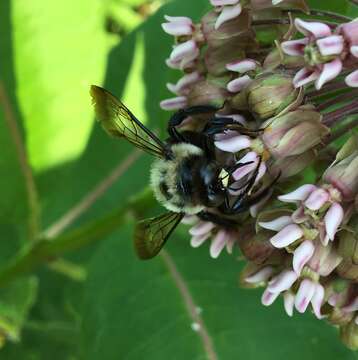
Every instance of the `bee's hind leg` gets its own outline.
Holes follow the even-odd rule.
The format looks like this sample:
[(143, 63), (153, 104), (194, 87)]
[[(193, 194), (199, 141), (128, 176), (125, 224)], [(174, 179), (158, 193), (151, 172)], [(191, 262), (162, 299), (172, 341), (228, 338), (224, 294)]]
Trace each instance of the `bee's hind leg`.
[(171, 139), (177, 142), (181, 142), (185, 140), (184, 136), (179, 133), (176, 128), (178, 126), (188, 117), (192, 115), (196, 115), (203, 114), (213, 113), (219, 109), (215, 107), (208, 105), (199, 105), (190, 107), (178, 111), (172, 115), (168, 122), (168, 126), (167, 130), (169, 135)]

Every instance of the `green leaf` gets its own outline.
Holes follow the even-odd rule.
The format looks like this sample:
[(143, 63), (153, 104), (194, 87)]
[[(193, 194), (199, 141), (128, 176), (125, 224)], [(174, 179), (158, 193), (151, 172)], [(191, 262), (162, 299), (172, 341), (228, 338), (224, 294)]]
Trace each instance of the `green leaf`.
[[(314, 360), (318, 358), (329, 360), (352, 360), (357, 357), (339, 342), (337, 330), (308, 314), (295, 314), (292, 319), (285, 314), (281, 300), (269, 308), (263, 307), (260, 302), (261, 290), (239, 289), (237, 279), (242, 264), (233, 257), (222, 254), (218, 260), (210, 259), (207, 246), (197, 249), (190, 248), (188, 233), (179, 231), (170, 241), (165, 254), (152, 261), (142, 262), (136, 259), (132, 246), (132, 233), (128, 227), (113, 235), (101, 245), (89, 266), (89, 277), (85, 287), (85, 304), (82, 311), (83, 319), (83, 338), (82, 349), (86, 359), (149, 359), (215, 359), (207, 355), (214, 350), (217, 359), (301, 359)], [(188, 308), (198, 314), (203, 324), (200, 331), (195, 331), (198, 321)], [(211, 341), (202, 333), (204, 328)]]
[(29, 311), (33, 305), (36, 299), (38, 283), (36, 277), (30, 277), (15, 280), (8, 288), (0, 290), (0, 336), (3, 336), (7, 339), (15, 342), (20, 340), (21, 332), (23, 326), (26, 320)]
[(14, 61), (14, 70), (17, 81), (17, 93), (27, 135), (27, 147), (31, 163), (37, 172), (77, 157), (85, 147), (92, 125), (93, 114), (88, 96), (90, 83), (98, 83), (103, 75), (103, 70), (109, 45), (104, 32), (104, 9), (101, 0), (81, 0), (77, 1), (65, 0), (60, 2), (16, 0), (11, 2), (11, 28), (7, 30), (12, 34)]

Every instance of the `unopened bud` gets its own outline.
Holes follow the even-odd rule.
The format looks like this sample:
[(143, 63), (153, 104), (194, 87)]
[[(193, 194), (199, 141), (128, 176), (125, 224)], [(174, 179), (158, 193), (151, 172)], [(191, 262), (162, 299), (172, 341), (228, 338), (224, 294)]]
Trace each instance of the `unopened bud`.
[(340, 328), (340, 335), (342, 340), (345, 344), (348, 347), (352, 350), (358, 350), (358, 326), (355, 321), (356, 320), (352, 319), (349, 324), (345, 325)]
[(247, 10), (243, 10), (239, 16), (222, 24), (218, 29), (215, 29), (215, 25), (218, 15), (218, 13), (214, 11), (209, 12), (202, 20), (202, 30), (208, 46), (205, 55), (205, 63), (209, 73), (216, 76), (220, 76), (227, 73), (226, 64), (245, 58), (245, 51), (256, 48), (256, 43), (253, 32), (250, 29), (250, 17)]
[(187, 97), (188, 106), (203, 105), (201, 104), (216, 106), (214, 107), (220, 108), (223, 106), (225, 99), (227, 95), (227, 92), (225, 88), (220, 86), (220, 79), (216, 79), (215, 83), (209, 79), (205, 79), (207, 80), (202, 80), (192, 85), (191, 86), (191, 90)]
[(270, 264), (275, 263), (279, 263), (280, 254), (278, 250), (272, 246), (268, 239), (269, 238), (266, 233), (261, 232), (255, 235), (255, 234), (248, 232), (244, 232), (239, 241), (239, 246), (241, 251), (245, 257), (247, 259), (258, 265), (262, 264), (266, 264), (268, 261)]
[(332, 166), (329, 167), (323, 175), (324, 182), (331, 184), (339, 190), (341, 191), (345, 200), (349, 201), (353, 201), (358, 191), (358, 135), (354, 134), (347, 142), (337, 154), (336, 159)]
[(262, 138), (269, 152), (276, 158), (282, 158), (302, 154), (310, 150), (323, 141), (321, 140), (329, 133), (329, 129), (321, 123), (321, 117), (320, 113), (312, 109), (304, 107), (301, 107), (296, 110), (292, 111), (268, 121)]
[(294, 88), (291, 76), (280, 74), (265, 74), (259, 76), (247, 87), (246, 91), (247, 107), (258, 119), (267, 119), (278, 114), (296, 100), (299, 94), (298, 89)]

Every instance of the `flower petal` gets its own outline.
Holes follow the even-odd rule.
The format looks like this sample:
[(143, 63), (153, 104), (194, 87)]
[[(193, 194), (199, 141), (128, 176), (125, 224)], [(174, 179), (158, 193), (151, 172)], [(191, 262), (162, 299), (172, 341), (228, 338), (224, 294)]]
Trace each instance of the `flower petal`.
[(165, 20), (169, 22), (178, 23), (186, 24), (190, 25), (192, 24), (192, 20), (188, 17), (180, 16), (174, 16), (164, 15)]
[(298, 276), (294, 271), (290, 270), (285, 270), (280, 273), (280, 274), (270, 281), (269, 285), (267, 288), (268, 291), (272, 293), (281, 292), (285, 291), (291, 288), (295, 281), (297, 280)]
[(240, 0), (210, 0), (210, 3), (214, 6), (219, 6), (234, 5), (240, 2)]
[(358, 70), (356, 70), (346, 77), (345, 80), (346, 84), (350, 87), (358, 87)]
[(338, 228), (342, 222), (344, 216), (344, 212), (342, 207), (339, 203), (334, 202), (330, 207), (325, 216), (324, 219), (325, 224), (326, 232), (330, 240), (333, 241)]
[(304, 54), (304, 50), (305, 46), (309, 43), (309, 39), (307, 38), (302, 38), (304, 39), (293, 40), (282, 42), (281, 45), (282, 51), (286, 54), (292, 56), (303, 56)]
[(257, 223), (263, 228), (270, 230), (276, 231), (280, 231), (285, 227), (290, 224), (292, 224), (292, 220), (290, 216), (282, 216), (268, 222), (261, 222)]
[(233, 93), (236, 93), (240, 91), (246, 87), (246, 86), (252, 82), (252, 79), (247, 75), (245, 75), (230, 81), (227, 85), (227, 90)]
[(342, 308), (343, 311), (348, 312), (353, 312), (358, 311), (358, 296), (346, 306)]
[(210, 254), (212, 258), (216, 258), (218, 257), (225, 246), (229, 236), (226, 230), (220, 230), (216, 235), (212, 241), (210, 248)]
[(283, 202), (289, 202), (304, 201), (317, 187), (314, 185), (310, 184), (306, 184), (301, 186), (295, 190), (289, 193), (279, 196), (278, 197), (279, 200)]
[(303, 34), (307, 36), (312, 36), (315, 38), (320, 38), (324, 37), (329, 36), (331, 35), (331, 31), (329, 26), (323, 23), (312, 21), (305, 21), (301, 19), (297, 18), (296, 18), (294, 22), (297, 29), (299, 31)]
[(299, 239), (303, 236), (303, 232), (299, 226), (295, 224), (290, 224), (283, 228), (283, 229), (270, 239), (271, 244), (275, 247), (278, 248), (283, 248), (289, 245)]
[(235, 61), (237, 62), (232, 62), (226, 65), (227, 70), (235, 72), (244, 73), (256, 69), (257, 65), (256, 61), (255, 61), (251, 59), (244, 59), (246, 60)]
[(191, 228), (189, 229), (189, 233), (193, 236), (203, 235), (210, 232), (215, 226), (213, 223), (204, 221), (200, 221), (200, 222)]
[(209, 237), (211, 235), (209, 231), (208, 233), (207, 233), (200, 235), (193, 236), (190, 241), (190, 245), (194, 248), (196, 248), (202, 245)]
[(358, 47), (356, 44), (355, 46), (351, 46), (350, 51), (352, 55), (358, 58)]
[(317, 283), (316, 286), (314, 294), (311, 301), (314, 314), (315, 314), (318, 319), (322, 319), (323, 317), (321, 313), (321, 307), (323, 303), (325, 293), (324, 288), (321, 284)]
[(286, 312), (288, 316), (292, 317), (293, 314), (295, 297), (291, 292), (287, 291), (288, 292), (285, 292), (283, 296), (284, 298), (284, 307)]
[(338, 35), (333, 35), (317, 40), (316, 43), (321, 54), (322, 55), (324, 56), (337, 55), (341, 54), (344, 48), (344, 40), (342, 36)]
[(312, 241), (307, 240), (303, 242), (295, 249), (293, 257), (293, 268), (295, 272), (299, 275), (301, 272), (305, 264), (309, 261), (313, 254), (315, 248), (312, 242)]
[(298, 291), (295, 298), (295, 307), (300, 313), (304, 313), (306, 310), (308, 305), (312, 299), (314, 295), (316, 287), (316, 284), (312, 281), (308, 279), (304, 279), (301, 283)]
[(266, 282), (272, 275), (274, 271), (273, 267), (269, 266), (266, 266), (261, 269), (253, 274), (245, 278), (245, 282), (253, 284), (257, 283)]
[(266, 289), (263, 294), (261, 300), (261, 301), (264, 306), (268, 306), (270, 305), (276, 300), (280, 293), (271, 293)]
[(216, 21), (215, 26), (215, 30), (219, 29), (220, 26), (224, 23), (237, 17), (241, 14), (242, 10), (242, 8), (240, 4), (238, 2), (238, 4), (231, 6), (224, 6), (219, 16)]
[(182, 59), (185, 57), (189, 56), (194, 53), (197, 49), (197, 48), (196, 44), (194, 40), (189, 40), (187, 41), (175, 46), (170, 55), (170, 59), (174, 62)]
[(196, 223), (198, 218), (194, 215), (185, 215), (181, 221), (182, 224), (191, 225), (195, 224)]
[(187, 105), (187, 98), (184, 96), (181, 96), (177, 97), (164, 100), (160, 102), (160, 106), (163, 110), (167, 110), (169, 111), (173, 110), (177, 110), (185, 108)]
[(168, 22), (170, 23), (165, 23), (161, 24), (162, 27), (165, 32), (170, 35), (176, 36), (191, 35), (193, 31), (193, 30), (192, 26), (184, 23), (176, 22)]
[(243, 135), (239, 135), (237, 136), (226, 139), (215, 141), (215, 146), (221, 150), (227, 152), (229, 152), (234, 153), (247, 148), (251, 145), (251, 141), (249, 137)]
[(319, 72), (316, 70), (309, 69), (307, 68), (303, 68), (297, 72), (293, 79), (293, 85), (297, 88), (305, 85), (311, 82), (316, 80), (319, 76)]
[(304, 204), (307, 208), (313, 211), (317, 211), (318, 210), (329, 200), (329, 196), (328, 192), (323, 189), (319, 188), (315, 190), (314, 190), (305, 201)]
[(237, 114), (222, 115), (222, 114), (217, 113), (216, 112), (215, 117), (220, 118), (228, 118), (233, 120), (233, 121), (238, 123), (244, 126), (248, 125), (247, 124), (245, 117), (241, 115)]
[(342, 61), (338, 58), (330, 62), (323, 65), (323, 69), (319, 76), (315, 82), (315, 86), (317, 90), (320, 90), (324, 84), (331, 80), (332, 80), (338, 76), (342, 70), (343, 64), (342, 66)]

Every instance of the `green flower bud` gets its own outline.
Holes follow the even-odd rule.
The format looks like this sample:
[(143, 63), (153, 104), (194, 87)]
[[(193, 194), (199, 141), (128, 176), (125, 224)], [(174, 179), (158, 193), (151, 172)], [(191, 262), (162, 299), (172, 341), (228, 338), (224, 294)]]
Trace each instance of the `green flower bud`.
[(248, 10), (243, 10), (240, 16), (224, 23), (217, 29), (215, 29), (215, 23), (218, 16), (218, 13), (214, 11), (209, 12), (202, 20), (202, 31), (208, 46), (205, 52), (205, 63), (209, 73), (216, 76), (220, 76), (227, 73), (226, 64), (245, 58), (245, 52), (247, 51), (256, 49), (257, 45), (254, 34), (250, 28), (250, 16)]
[(348, 227), (340, 232), (339, 235), (338, 252), (340, 256), (344, 259), (337, 269), (338, 273), (342, 278), (358, 282), (358, 232), (358, 216), (354, 216), (350, 222)]
[(259, 119), (263, 120), (277, 115), (295, 101), (299, 95), (298, 89), (295, 89), (292, 83), (292, 79), (290, 76), (282, 74), (262, 74), (255, 79), (247, 88), (245, 92), (247, 105), (248, 110), (254, 114)]
[(189, 107), (190, 106), (200, 105), (204, 104), (208, 105), (212, 105), (220, 109), (223, 105), (228, 93), (225, 88), (220, 85), (220, 79), (216, 79), (216, 81), (211, 81), (209, 78), (204, 80), (200, 81), (195, 84), (191, 85), (191, 90), (187, 97)]
[(333, 325), (343, 326), (349, 324), (351, 321), (353, 317), (353, 314), (348, 312), (345, 312), (338, 308), (333, 308), (330, 313), (328, 313), (327, 321)]
[(350, 323), (344, 326), (340, 327), (340, 335), (343, 342), (346, 346), (352, 350), (358, 350), (358, 326), (353, 319)]
[(281, 260), (281, 255), (278, 249), (274, 248), (268, 240), (269, 238), (265, 232), (261, 232), (256, 235), (249, 231), (246, 231), (241, 233), (243, 234), (239, 240), (239, 246), (241, 251), (245, 257), (247, 259), (258, 265), (265, 264), (279, 264)]
[(312, 149), (317, 145), (322, 142), (322, 139), (329, 133), (329, 129), (321, 123), (322, 117), (320, 113), (306, 106), (302, 106), (296, 110), (287, 113), (275, 118), (268, 120), (264, 125), (265, 130), (262, 137), (263, 142), (270, 153), (277, 159), (296, 155), (300, 155)]
[(354, 134), (347, 142), (337, 154), (336, 159), (332, 166), (329, 167), (323, 175), (324, 182), (330, 183), (339, 190), (341, 191), (345, 200), (349, 201), (353, 201), (358, 191), (358, 135)]

